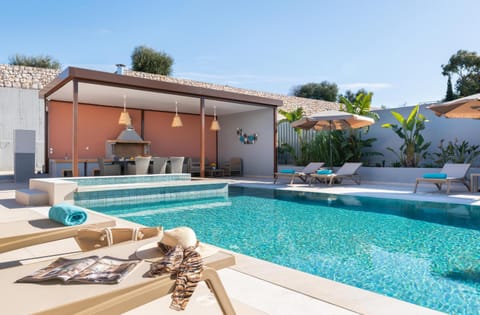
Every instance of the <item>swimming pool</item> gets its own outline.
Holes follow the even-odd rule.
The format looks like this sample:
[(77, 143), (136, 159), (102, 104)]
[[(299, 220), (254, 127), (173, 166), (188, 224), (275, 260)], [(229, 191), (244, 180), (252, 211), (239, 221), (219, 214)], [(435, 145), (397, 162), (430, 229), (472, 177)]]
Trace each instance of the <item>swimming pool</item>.
[(421, 202), (300, 192), (234, 187), (229, 187), (229, 198), (213, 198), (194, 204), (182, 201), (157, 204), (139, 205), (125, 209), (114, 207), (94, 210), (103, 212), (146, 225), (162, 225), (167, 228), (183, 225), (191, 226), (202, 241), (323, 277), (452, 314), (477, 314), (480, 307), (480, 207), (428, 202)]

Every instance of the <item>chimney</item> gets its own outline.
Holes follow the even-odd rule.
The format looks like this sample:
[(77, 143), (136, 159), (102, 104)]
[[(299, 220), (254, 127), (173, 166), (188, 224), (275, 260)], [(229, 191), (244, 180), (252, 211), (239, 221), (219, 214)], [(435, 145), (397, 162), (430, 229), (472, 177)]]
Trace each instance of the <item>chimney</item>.
[(125, 65), (123, 64), (116, 64), (116, 66), (117, 68), (115, 73), (121, 75), (125, 74), (124, 73), (124, 71)]

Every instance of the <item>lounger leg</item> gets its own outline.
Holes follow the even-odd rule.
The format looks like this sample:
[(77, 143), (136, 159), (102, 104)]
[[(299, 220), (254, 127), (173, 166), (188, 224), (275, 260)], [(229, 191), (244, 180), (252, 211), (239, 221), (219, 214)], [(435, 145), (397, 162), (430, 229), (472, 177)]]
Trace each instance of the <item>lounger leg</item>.
[(447, 181), (447, 192), (445, 193), (449, 194), (450, 192), (451, 182), (449, 181)]
[(419, 182), (417, 179), (416, 182), (413, 193), (416, 193)]
[(295, 175), (292, 175), (290, 182), (290, 185), (292, 185), (294, 181)]
[(235, 311), (220, 279), (216, 270), (211, 268), (205, 267), (202, 273), (202, 278), (213, 293), (224, 315), (236, 315)]

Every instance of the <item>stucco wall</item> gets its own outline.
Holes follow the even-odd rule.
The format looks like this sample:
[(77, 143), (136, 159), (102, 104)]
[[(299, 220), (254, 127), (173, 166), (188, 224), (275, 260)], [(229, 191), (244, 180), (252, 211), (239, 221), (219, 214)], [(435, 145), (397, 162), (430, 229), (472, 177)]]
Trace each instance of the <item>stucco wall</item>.
[[(171, 128), (173, 113), (144, 111), (144, 140), (151, 141), (151, 154), (157, 156), (175, 156), (200, 157), (200, 120), (198, 115), (179, 114), (185, 126), (178, 128)], [(94, 158), (105, 155), (105, 140), (115, 140), (125, 127), (118, 124), (121, 108), (79, 104), (78, 120), (79, 130), (78, 138), (79, 158)], [(71, 158), (72, 146), (72, 103), (50, 101), (49, 106), (49, 158), (58, 159), (63, 159), (66, 153)], [(214, 132), (207, 130), (206, 135), (206, 157), (213, 161), (216, 156), (216, 140)], [(134, 127), (137, 133), (141, 136), (141, 110), (128, 109)], [(211, 121), (212, 117), (206, 117), (207, 127)]]
[[(261, 109), (253, 112), (235, 114), (220, 117), (219, 121), (222, 129), (218, 136), (218, 141), (219, 161), (224, 161), (228, 160), (232, 157), (239, 157), (243, 159), (243, 167), (244, 175), (251, 176), (273, 176), (274, 164), (274, 144), (275, 146), (273, 119), (274, 113), (274, 109)], [(237, 128), (241, 128), (245, 133), (249, 134), (258, 133), (258, 140), (253, 144), (244, 144), (240, 142), (237, 133)]]
[(44, 163), (44, 131), (45, 125), (43, 100), (38, 99), (38, 90), (0, 87), (0, 171), (13, 171), (14, 139), (14, 129), (35, 130), (35, 168), (40, 171)]
[[(426, 124), (426, 129), (421, 132), (425, 140), (433, 142), (428, 151), (432, 153), (439, 152), (438, 146), (443, 138), (446, 142), (453, 141), (457, 138), (461, 142), (464, 140), (468, 141), (470, 145), (480, 145), (480, 121), (472, 119), (447, 119), (442, 117), (438, 117), (430, 110), (425, 107), (428, 105), (420, 105), (420, 113), (426, 116), (429, 121)], [(403, 117), (407, 117), (413, 108), (413, 106), (399, 108), (379, 110), (375, 111), (380, 115), (380, 120), (371, 126), (367, 138), (377, 138), (372, 150), (380, 152), (385, 156), (372, 157), (369, 164), (381, 163), (385, 159), (385, 166), (389, 166), (398, 159), (393, 153), (385, 148), (390, 147), (397, 151), (400, 146), (403, 142), (391, 129), (382, 128), (381, 126), (386, 123), (398, 123), (390, 112), (393, 110), (400, 113)], [(480, 160), (478, 159), (472, 164), (480, 166)], [(428, 163), (429, 161), (423, 161)]]

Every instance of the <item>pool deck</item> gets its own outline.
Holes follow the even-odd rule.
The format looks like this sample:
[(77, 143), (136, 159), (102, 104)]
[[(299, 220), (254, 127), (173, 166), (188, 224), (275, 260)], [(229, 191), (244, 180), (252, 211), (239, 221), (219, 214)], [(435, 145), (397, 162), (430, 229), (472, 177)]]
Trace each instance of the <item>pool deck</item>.
[[(443, 314), (422, 307), (295, 270), (243, 255), (235, 253), (237, 261), (235, 266), (219, 271), (223, 283), (239, 314)], [(419, 200), (480, 205), (480, 194), (467, 192), (465, 187), (453, 185), (450, 195), (437, 191), (434, 185), (421, 185), (417, 193), (413, 194), (413, 184), (371, 183), (354, 184), (347, 181), (340, 185), (330, 187), (318, 184), (310, 187), (305, 184), (287, 185), (287, 180), (275, 185), (271, 178), (237, 178), (231, 180), (231, 184), (252, 187), (344, 194), (400, 199)], [(80, 251), (73, 239), (67, 239), (17, 250), (0, 254), (0, 268), (4, 268), (14, 260), (23, 264)], [(195, 293), (188, 308), (183, 314), (221, 314), (212, 296), (202, 284)], [(0, 182), (0, 212), (8, 213), (23, 207), (15, 202), (15, 190), (27, 187), (25, 185), (8, 182)], [(131, 315), (148, 314), (161, 310), (161, 314), (180, 314), (167, 308), (171, 297), (165, 297), (126, 313)], [(131, 226), (135, 224), (117, 218), (117, 226)], [(48, 207), (28, 207), (44, 213)], [(37, 257), (30, 260), (26, 257)]]

